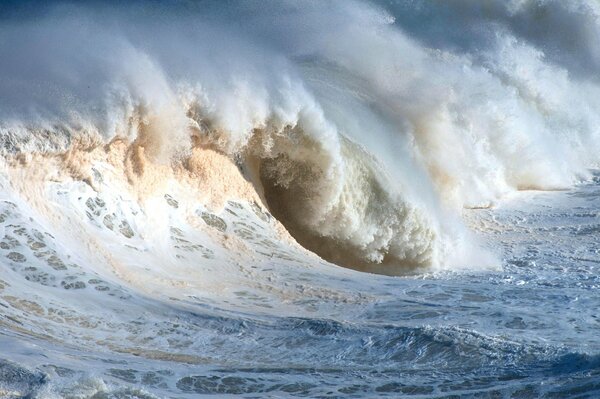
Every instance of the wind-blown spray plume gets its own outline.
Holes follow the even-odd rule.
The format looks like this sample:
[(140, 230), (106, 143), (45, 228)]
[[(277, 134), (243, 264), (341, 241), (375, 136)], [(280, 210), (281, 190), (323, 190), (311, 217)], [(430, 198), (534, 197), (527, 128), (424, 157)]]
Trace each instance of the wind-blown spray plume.
[[(133, 5), (122, 7), (61, 3), (28, 15), (24, 11), (1, 26), (0, 52), (11, 55), (0, 60), (0, 122), (4, 152), (11, 154), (29, 152), (62, 152), (83, 140), (93, 147), (119, 139), (129, 143), (127, 154), (133, 175), (143, 174), (146, 161), (157, 164), (186, 163), (194, 147), (215, 150), (237, 163), (263, 203), (301, 245), (334, 262), (359, 269), (395, 274), (417, 267), (454, 267), (494, 263), (469, 236), (456, 215), (456, 208), (488, 206), (515, 189), (560, 189), (587, 175), (586, 168), (596, 163), (598, 85), (595, 77), (597, 54), (592, 43), (598, 32), (596, 3), (545, 1), (499, 1), (476, 5), (469, 2), (402, 2), (375, 4), (348, 1), (343, 3), (239, 2), (226, 9), (209, 3), (174, 2), (171, 7)], [(558, 25), (580, 48), (573, 49), (562, 35), (545, 35), (527, 27), (530, 20), (539, 28), (555, 23), (558, 12), (576, 22)], [(410, 23), (414, 15), (432, 20), (443, 35)], [(462, 14), (466, 22), (459, 25), (446, 14)], [(462, 29), (477, 33), (462, 41), (459, 37)]]

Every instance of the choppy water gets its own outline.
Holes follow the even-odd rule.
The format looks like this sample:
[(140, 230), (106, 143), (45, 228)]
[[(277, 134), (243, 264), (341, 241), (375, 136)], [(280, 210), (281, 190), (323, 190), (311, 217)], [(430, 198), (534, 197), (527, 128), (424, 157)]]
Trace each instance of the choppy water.
[[(139, 290), (101, 277), (83, 258), (44, 228), (42, 221), (28, 218), (22, 205), (4, 198), (2, 202), (2, 283), (0, 292), (2, 361), (0, 379), (4, 395), (16, 397), (195, 397), (199, 394), (240, 394), (249, 397), (399, 397), (568, 397), (593, 398), (600, 394), (599, 290), (600, 285), (598, 236), (600, 204), (600, 185), (596, 180), (567, 191), (541, 193), (525, 192), (494, 209), (465, 210), (465, 219), (503, 257), (502, 271), (448, 273), (390, 277), (355, 272), (321, 263), (287, 247), (276, 248), (273, 258), (239, 266), (238, 272), (249, 277), (233, 284), (223, 275), (221, 298), (218, 287), (178, 298), (150, 296)], [(234, 225), (247, 218), (259, 223), (249, 206), (231, 203), (224, 212), (222, 222)], [(211, 272), (209, 261), (188, 277), (192, 282)], [(80, 193), (68, 200), (86, 203)], [(179, 231), (179, 240), (193, 238)], [(94, 212), (87, 223), (94, 224)]]

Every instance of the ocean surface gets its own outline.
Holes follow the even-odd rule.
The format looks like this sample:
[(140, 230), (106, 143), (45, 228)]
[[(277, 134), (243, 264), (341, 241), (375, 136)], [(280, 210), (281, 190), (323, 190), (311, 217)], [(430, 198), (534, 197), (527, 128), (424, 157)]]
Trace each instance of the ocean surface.
[(211, 1), (7, 2), (0, 4), (0, 397), (41, 399), (194, 398), (201, 396), (263, 398), (600, 398), (600, 67), (600, 3), (594, 0), (400, 0), (396, 1)]

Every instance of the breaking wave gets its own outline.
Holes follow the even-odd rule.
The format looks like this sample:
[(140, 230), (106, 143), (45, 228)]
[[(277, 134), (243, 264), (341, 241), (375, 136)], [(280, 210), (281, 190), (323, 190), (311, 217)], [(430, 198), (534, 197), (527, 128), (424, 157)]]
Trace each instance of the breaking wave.
[[(317, 1), (225, 0), (71, 1), (39, 2), (0, 2), (0, 359), (0, 397), (42, 399), (196, 397), (200, 395), (239, 395), (245, 397), (600, 397), (599, 295), (600, 139), (600, 3), (596, 0), (429, 0)], [(517, 193), (521, 190), (566, 190), (562, 192)]]
[[(593, 1), (497, 1), (482, 2), (465, 1), (329, 2), (230, 2), (227, 7), (210, 2), (134, 3), (124, 6), (64, 2), (36, 7), (29, 3), (0, 8), (0, 53), (5, 54), (0, 61), (0, 138), (9, 179), (16, 188), (15, 171), (26, 170), (45, 182), (64, 175), (93, 184), (92, 158), (112, 163), (124, 187), (140, 198), (150, 198), (173, 177), (192, 186), (201, 182), (200, 199), (219, 208), (230, 198), (243, 198), (268, 210), (298, 243), (331, 262), (361, 270), (397, 275), (421, 267), (446, 268), (495, 266), (496, 260), (478, 246), (460, 220), (461, 207), (487, 207), (513, 191), (523, 189), (562, 189), (588, 176), (587, 168), (597, 165), (600, 99), (598, 38), (600, 7)], [(29, 193), (31, 204), (43, 209), (41, 195)]]

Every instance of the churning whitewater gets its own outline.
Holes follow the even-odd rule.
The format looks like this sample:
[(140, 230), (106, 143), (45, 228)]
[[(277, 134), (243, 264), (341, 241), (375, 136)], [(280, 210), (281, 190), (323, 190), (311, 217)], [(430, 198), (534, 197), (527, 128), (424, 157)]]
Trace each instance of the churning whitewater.
[(32, 1), (0, 3), (0, 398), (187, 398), (214, 394), (252, 397), (591, 398), (600, 395), (600, 275), (600, 74), (600, 4), (595, 0), (184, 1), (78, 2), (65, 0), (42, 4)]

